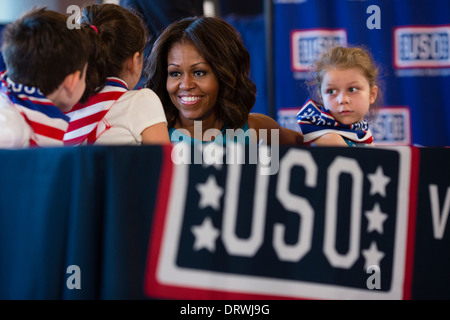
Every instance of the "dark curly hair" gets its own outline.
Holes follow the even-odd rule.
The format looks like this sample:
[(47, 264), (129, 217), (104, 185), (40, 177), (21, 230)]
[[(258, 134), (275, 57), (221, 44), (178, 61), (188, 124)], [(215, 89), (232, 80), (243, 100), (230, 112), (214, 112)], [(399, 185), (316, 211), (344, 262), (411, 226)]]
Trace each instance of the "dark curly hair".
[(195, 46), (199, 53), (211, 67), (219, 82), (219, 91), (215, 113), (218, 119), (226, 123), (228, 128), (236, 129), (242, 127), (245, 123), (256, 99), (256, 86), (250, 78), (250, 55), (243, 43), (240, 35), (233, 26), (221, 18), (201, 16), (203, 17), (190, 17), (181, 19), (169, 25), (157, 39), (147, 60), (145, 70), (146, 86), (154, 91), (159, 97), (162, 102), (168, 122), (168, 127), (173, 127), (178, 117), (178, 109), (173, 105), (166, 88), (168, 73), (167, 57), (170, 50), (175, 44), (187, 42)]

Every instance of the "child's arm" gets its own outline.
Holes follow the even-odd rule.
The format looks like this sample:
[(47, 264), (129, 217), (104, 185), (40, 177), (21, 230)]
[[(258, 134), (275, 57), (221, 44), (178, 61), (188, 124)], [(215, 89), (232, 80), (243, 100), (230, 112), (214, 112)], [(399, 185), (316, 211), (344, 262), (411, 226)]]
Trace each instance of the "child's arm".
[(0, 106), (0, 148), (22, 148), (28, 146), (31, 133), (30, 129), (22, 115), (13, 107), (9, 106)]
[(342, 136), (336, 133), (326, 133), (313, 141), (311, 144), (313, 146), (344, 146), (348, 147), (348, 145), (345, 141)]
[(167, 125), (165, 122), (161, 122), (151, 126), (145, 129), (142, 133), (142, 144), (170, 144), (170, 140), (168, 132)]
[(299, 145), (303, 144), (303, 136), (300, 132), (280, 126), (274, 119), (266, 115), (257, 113), (251, 113), (248, 117), (248, 121), (249, 127), (255, 129), (257, 132), (258, 138), (259, 140), (259, 129), (268, 129), (268, 143), (270, 144), (271, 137), (270, 130), (275, 129), (279, 130), (279, 141), (280, 145)]

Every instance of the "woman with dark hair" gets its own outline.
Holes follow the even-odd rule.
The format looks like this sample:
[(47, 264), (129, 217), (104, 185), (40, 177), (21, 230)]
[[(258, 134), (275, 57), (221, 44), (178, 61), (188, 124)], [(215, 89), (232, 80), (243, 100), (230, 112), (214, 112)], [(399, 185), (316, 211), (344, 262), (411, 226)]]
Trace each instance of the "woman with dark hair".
[(145, 72), (147, 81), (146, 86), (154, 91), (160, 98), (168, 121), (169, 133), (172, 142), (187, 141), (193, 144), (211, 142), (226, 143), (230, 136), (247, 135), (246, 143), (278, 143), (271, 138), (279, 136), (279, 144), (300, 144), (303, 138), (299, 132), (282, 127), (274, 120), (266, 115), (250, 113), (256, 100), (256, 86), (250, 78), (250, 56), (235, 28), (224, 20), (217, 17), (189, 17), (177, 21), (168, 26), (155, 42), (146, 65)]

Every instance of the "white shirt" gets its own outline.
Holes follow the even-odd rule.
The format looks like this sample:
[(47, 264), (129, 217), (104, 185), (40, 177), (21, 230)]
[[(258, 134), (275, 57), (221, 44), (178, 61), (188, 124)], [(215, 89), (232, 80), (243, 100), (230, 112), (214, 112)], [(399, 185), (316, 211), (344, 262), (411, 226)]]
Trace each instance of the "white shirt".
[[(155, 92), (147, 88), (137, 90), (132, 90), (125, 93), (113, 104), (105, 116), (104, 121), (100, 122), (97, 132), (99, 136), (94, 145), (106, 144), (127, 145), (134, 145), (143, 143), (141, 134), (143, 130), (151, 126), (162, 122), (167, 124), (166, 118), (162, 104)], [(111, 127), (105, 131), (106, 125), (106, 121)]]
[(30, 127), (26, 122), (24, 117), (20, 113), (13, 105), (11, 101), (6, 97), (4, 95), (0, 95), (0, 148), (23, 148), (28, 147), (32, 131)]

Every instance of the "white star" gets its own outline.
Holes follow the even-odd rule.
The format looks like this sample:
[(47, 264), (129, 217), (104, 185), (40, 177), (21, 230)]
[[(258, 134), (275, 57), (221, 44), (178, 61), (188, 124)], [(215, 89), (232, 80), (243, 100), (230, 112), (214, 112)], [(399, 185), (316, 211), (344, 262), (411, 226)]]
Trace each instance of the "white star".
[[(219, 170), (222, 168), (224, 155), (224, 148), (223, 146), (216, 143), (209, 143), (211, 144), (206, 145), (204, 149), (203, 150), (203, 165), (204, 167), (208, 167), (212, 165), (217, 169)], [(222, 139), (226, 139), (225, 135)]]
[(220, 198), (224, 191), (219, 185), (218, 187), (215, 177), (211, 174), (205, 184), (197, 184), (196, 187), (197, 190), (200, 194), (200, 200), (199, 207), (200, 209), (205, 208), (209, 206), (216, 210), (220, 210)]
[(373, 230), (377, 231), (379, 234), (383, 234), (383, 224), (384, 222), (388, 217), (389, 216), (381, 211), (379, 203), (376, 203), (371, 211), (366, 211), (365, 213), (366, 219), (367, 217), (369, 224), (368, 222), (367, 232), (371, 232)]
[(370, 245), (369, 249), (363, 250), (362, 249), (362, 253), (366, 260), (364, 270), (368, 270), (366, 269), (371, 265), (375, 265), (380, 266), (380, 260), (385, 256), (384, 252), (379, 251), (377, 247), (376, 242), (372, 241), (371, 245)]
[(368, 174), (368, 179), (370, 180), (371, 184), (370, 195), (373, 195), (377, 193), (384, 197), (386, 196), (386, 186), (390, 181), (392, 179), (384, 175), (383, 171), (381, 166), (379, 166), (374, 174)]
[(219, 231), (214, 226), (210, 217), (206, 217), (203, 221), (201, 225), (192, 226), (191, 230), (195, 237), (195, 241), (193, 247), (195, 251), (197, 251), (205, 247), (208, 251), (213, 252), (215, 251), (215, 241), (219, 235)]

